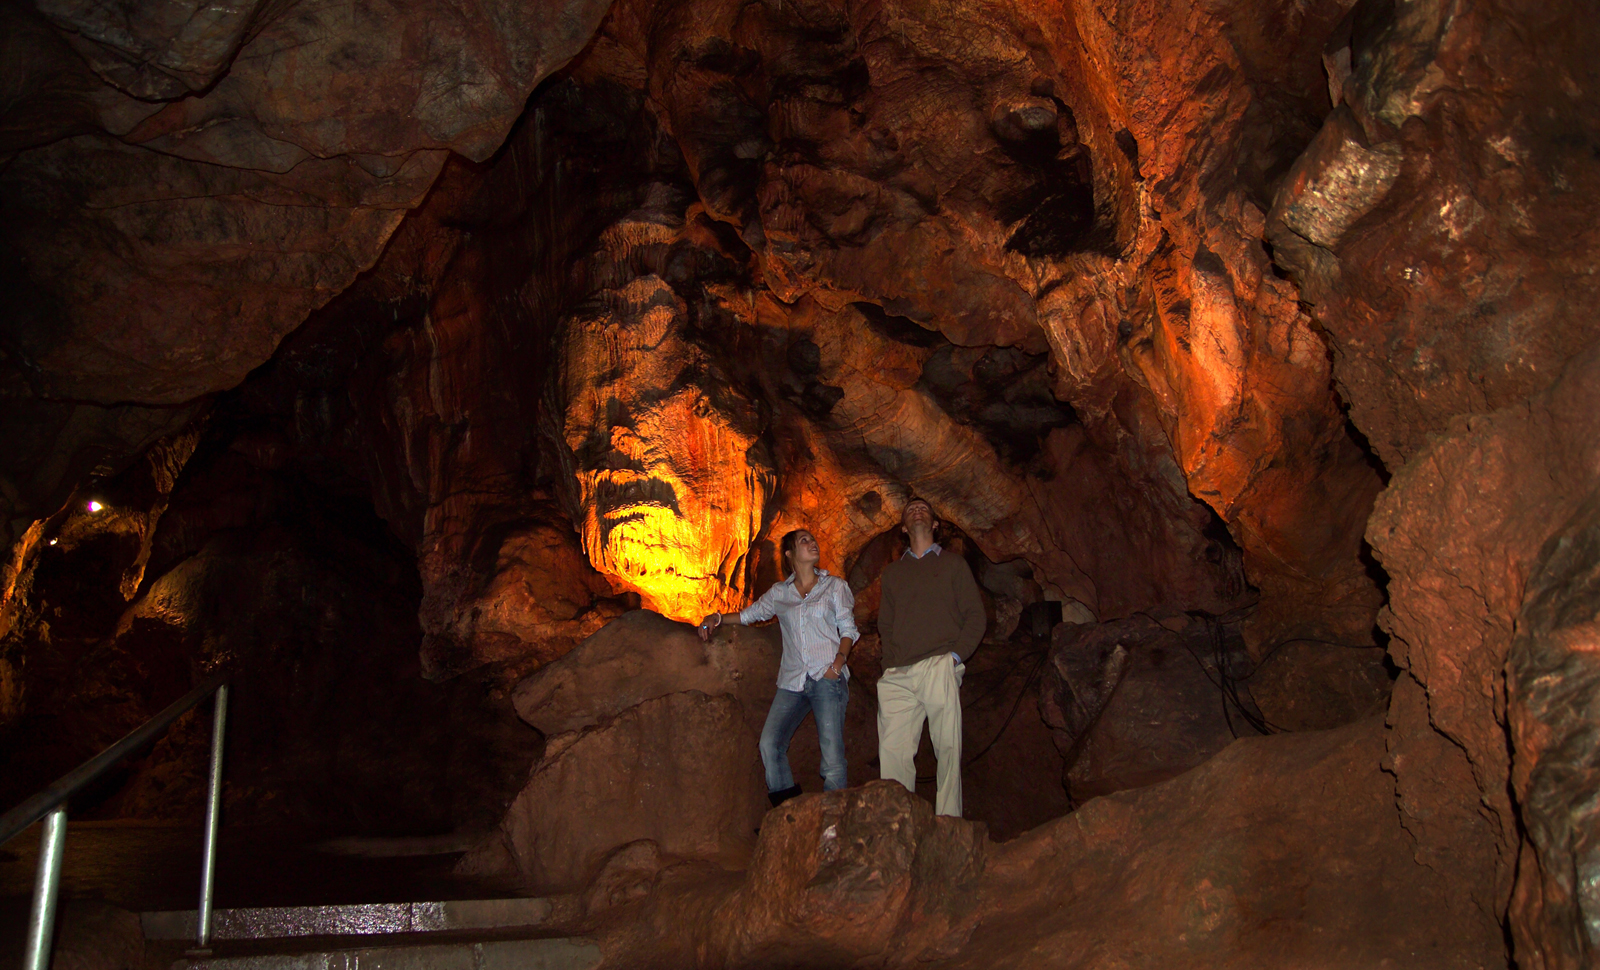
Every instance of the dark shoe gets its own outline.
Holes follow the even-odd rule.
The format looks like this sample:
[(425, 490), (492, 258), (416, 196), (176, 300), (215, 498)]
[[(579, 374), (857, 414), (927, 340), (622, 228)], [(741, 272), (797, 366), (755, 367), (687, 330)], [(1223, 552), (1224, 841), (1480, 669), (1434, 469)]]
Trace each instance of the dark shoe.
[(788, 800), (803, 794), (802, 788), (797, 785), (783, 790), (769, 792), (769, 797), (772, 807), (776, 808), (784, 802)]

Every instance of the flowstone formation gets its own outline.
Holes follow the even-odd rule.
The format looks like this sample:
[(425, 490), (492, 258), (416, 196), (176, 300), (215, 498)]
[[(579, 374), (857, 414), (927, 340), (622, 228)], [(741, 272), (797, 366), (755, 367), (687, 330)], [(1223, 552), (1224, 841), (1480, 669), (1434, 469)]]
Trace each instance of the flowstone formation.
[[(682, 276), (684, 270), (672, 262), (716, 253), (693, 244), (695, 234), (710, 235), (708, 225), (682, 222), (683, 200), (668, 186), (652, 186), (656, 206), (635, 211), (602, 232), (593, 277), (605, 284), (561, 324), (559, 397), (554, 410), (562, 416), (562, 440), (569, 460), (584, 547), (597, 569), (639, 589), (664, 614), (694, 620), (714, 607), (735, 609), (747, 601), (745, 558), (765, 522), (776, 475), (762, 438), (762, 414), (703, 350), (686, 337), (692, 309), (661, 274)], [(694, 318), (733, 313), (728, 294), (713, 286), (700, 288)]]
[[(634, 0), (416, 6), (165, 3), (130, 12), (45, 0), (0, 8), (0, 270), (10, 296), (0, 332), (0, 496), (8, 551), (0, 578), (0, 737), (18, 798), (135, 724), (219, 662), (241, 667), (238, 818), (352, 835), (460, 832), (457, 872), (558, 896), (563, 928), (600, 936), (619, 965), (1444, 966), (1576, 968), (1596, 962), (1594, 592), (1600, 331), (1592, 310), (1600, 243), (1600, 19), (1568, 0), (1228, 3)], [(974, 568), (990, 624), (964, 685), (969, 819), (935, 819), (920, 796), (874, 780), (877, 576), (902, 549), (898, 514), (912, 495), (934, 504), (946, 550)], [(845, 740), (855, 786), (767, 811), (753, 742), (774, 692), (777, 629), (725, 629), (705, 644), (681, 621), (740, 607), (781, 577), (777, 541), (804, 526), (854, 593), (859, 627)], [(105, 817), (182, 817), (199, 803), (202, 731), (189, 725), (147, 755), (89, 810)], [(817, 745), (808, 727), (794, 741), (796, 776), (811, 786)]]

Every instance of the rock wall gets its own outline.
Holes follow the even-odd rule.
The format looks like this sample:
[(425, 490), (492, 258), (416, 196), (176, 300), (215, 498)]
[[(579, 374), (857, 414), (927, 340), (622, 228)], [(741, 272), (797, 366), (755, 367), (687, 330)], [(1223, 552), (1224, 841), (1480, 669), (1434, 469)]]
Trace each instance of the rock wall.
[[(1507, 661), (1540, 555), (1597, 484), (1594, 442), (1596, 323), (1585, 296), (1593, 284), (1597, 116), (1587, 92), (1596, 81), (1586, 50), (1596, 37), (1593, 19), (1545, 5), (1438, 3), (1359, 6), (1325, 52), (1337, 107), (1286, 183), (1272, 211), (1270, 239), (1330, 337), (1336, 378), (1357, 425), (1394, 473), (1366, 533), (1391, 582), (1382, 624), (1391, 635), (1390, 654), (1403, 669), (1391, 710), (1388, 763), (1395, 772), (1401, 812), (1424, 860), (1473, 851), (1481, 859), (1470, 891), (1484, 912), (1504, 917), (1515, 882), (1525, 888), (1509, 918), (1517, 960), (1532, 966), (1579, 966), (1584, 944), (1572, 931), (1577, 919), (1556, 883), (1548, 887), (1551, 909), (1538, 907), (1540, 876), (1517, 876), (1520, 854), (1532, 868), (1537, 851), (1522, 833), (1560, 831), (1584, 796), (1522, 802), (1509, 782), (1533, 772), (1543, 745), (1532, 725), (1550, 717), (1538, 691), (1509, 698)], [(1559, 736), (1582, 734), (1589, 715), (1573, 707)]]

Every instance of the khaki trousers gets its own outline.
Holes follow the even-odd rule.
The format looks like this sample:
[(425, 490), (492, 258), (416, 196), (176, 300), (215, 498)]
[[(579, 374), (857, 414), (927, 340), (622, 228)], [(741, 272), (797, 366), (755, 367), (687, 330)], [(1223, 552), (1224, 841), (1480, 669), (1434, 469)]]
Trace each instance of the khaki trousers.
[(877, 684), (880, 777), (900, 782), (908, 791), (915, 791), (916, 775), (914, 760), (920, 742), (923, 725), (926, 720), (937, 761), (936, 814), (961, 816), (963, 811), (961, 773), (962, 741), (962, 718), (958, 687), (965, 667), (943, 652), (906, 666), (885, 669)]

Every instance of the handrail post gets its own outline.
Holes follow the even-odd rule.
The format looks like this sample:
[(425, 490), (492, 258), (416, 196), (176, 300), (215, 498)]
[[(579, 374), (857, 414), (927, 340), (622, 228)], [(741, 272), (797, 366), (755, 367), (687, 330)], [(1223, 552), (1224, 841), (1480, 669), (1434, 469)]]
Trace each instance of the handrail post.
[(64, 807), (58, 806), (45, 817), (42, 829), (34, 897), (29, 922), (23, 970), (48, 970), (50, 963), (66, 829), (66, 813)]
[(229, 688), (226, 683), (216, 689), (215, 696), (213, 732), (209, 773), (208, 792), (202, 864), (202, 874), (196, 938), (195, 953), (208, 954), (211, 935), (211, 925), (222, 776), (223, 749)]

